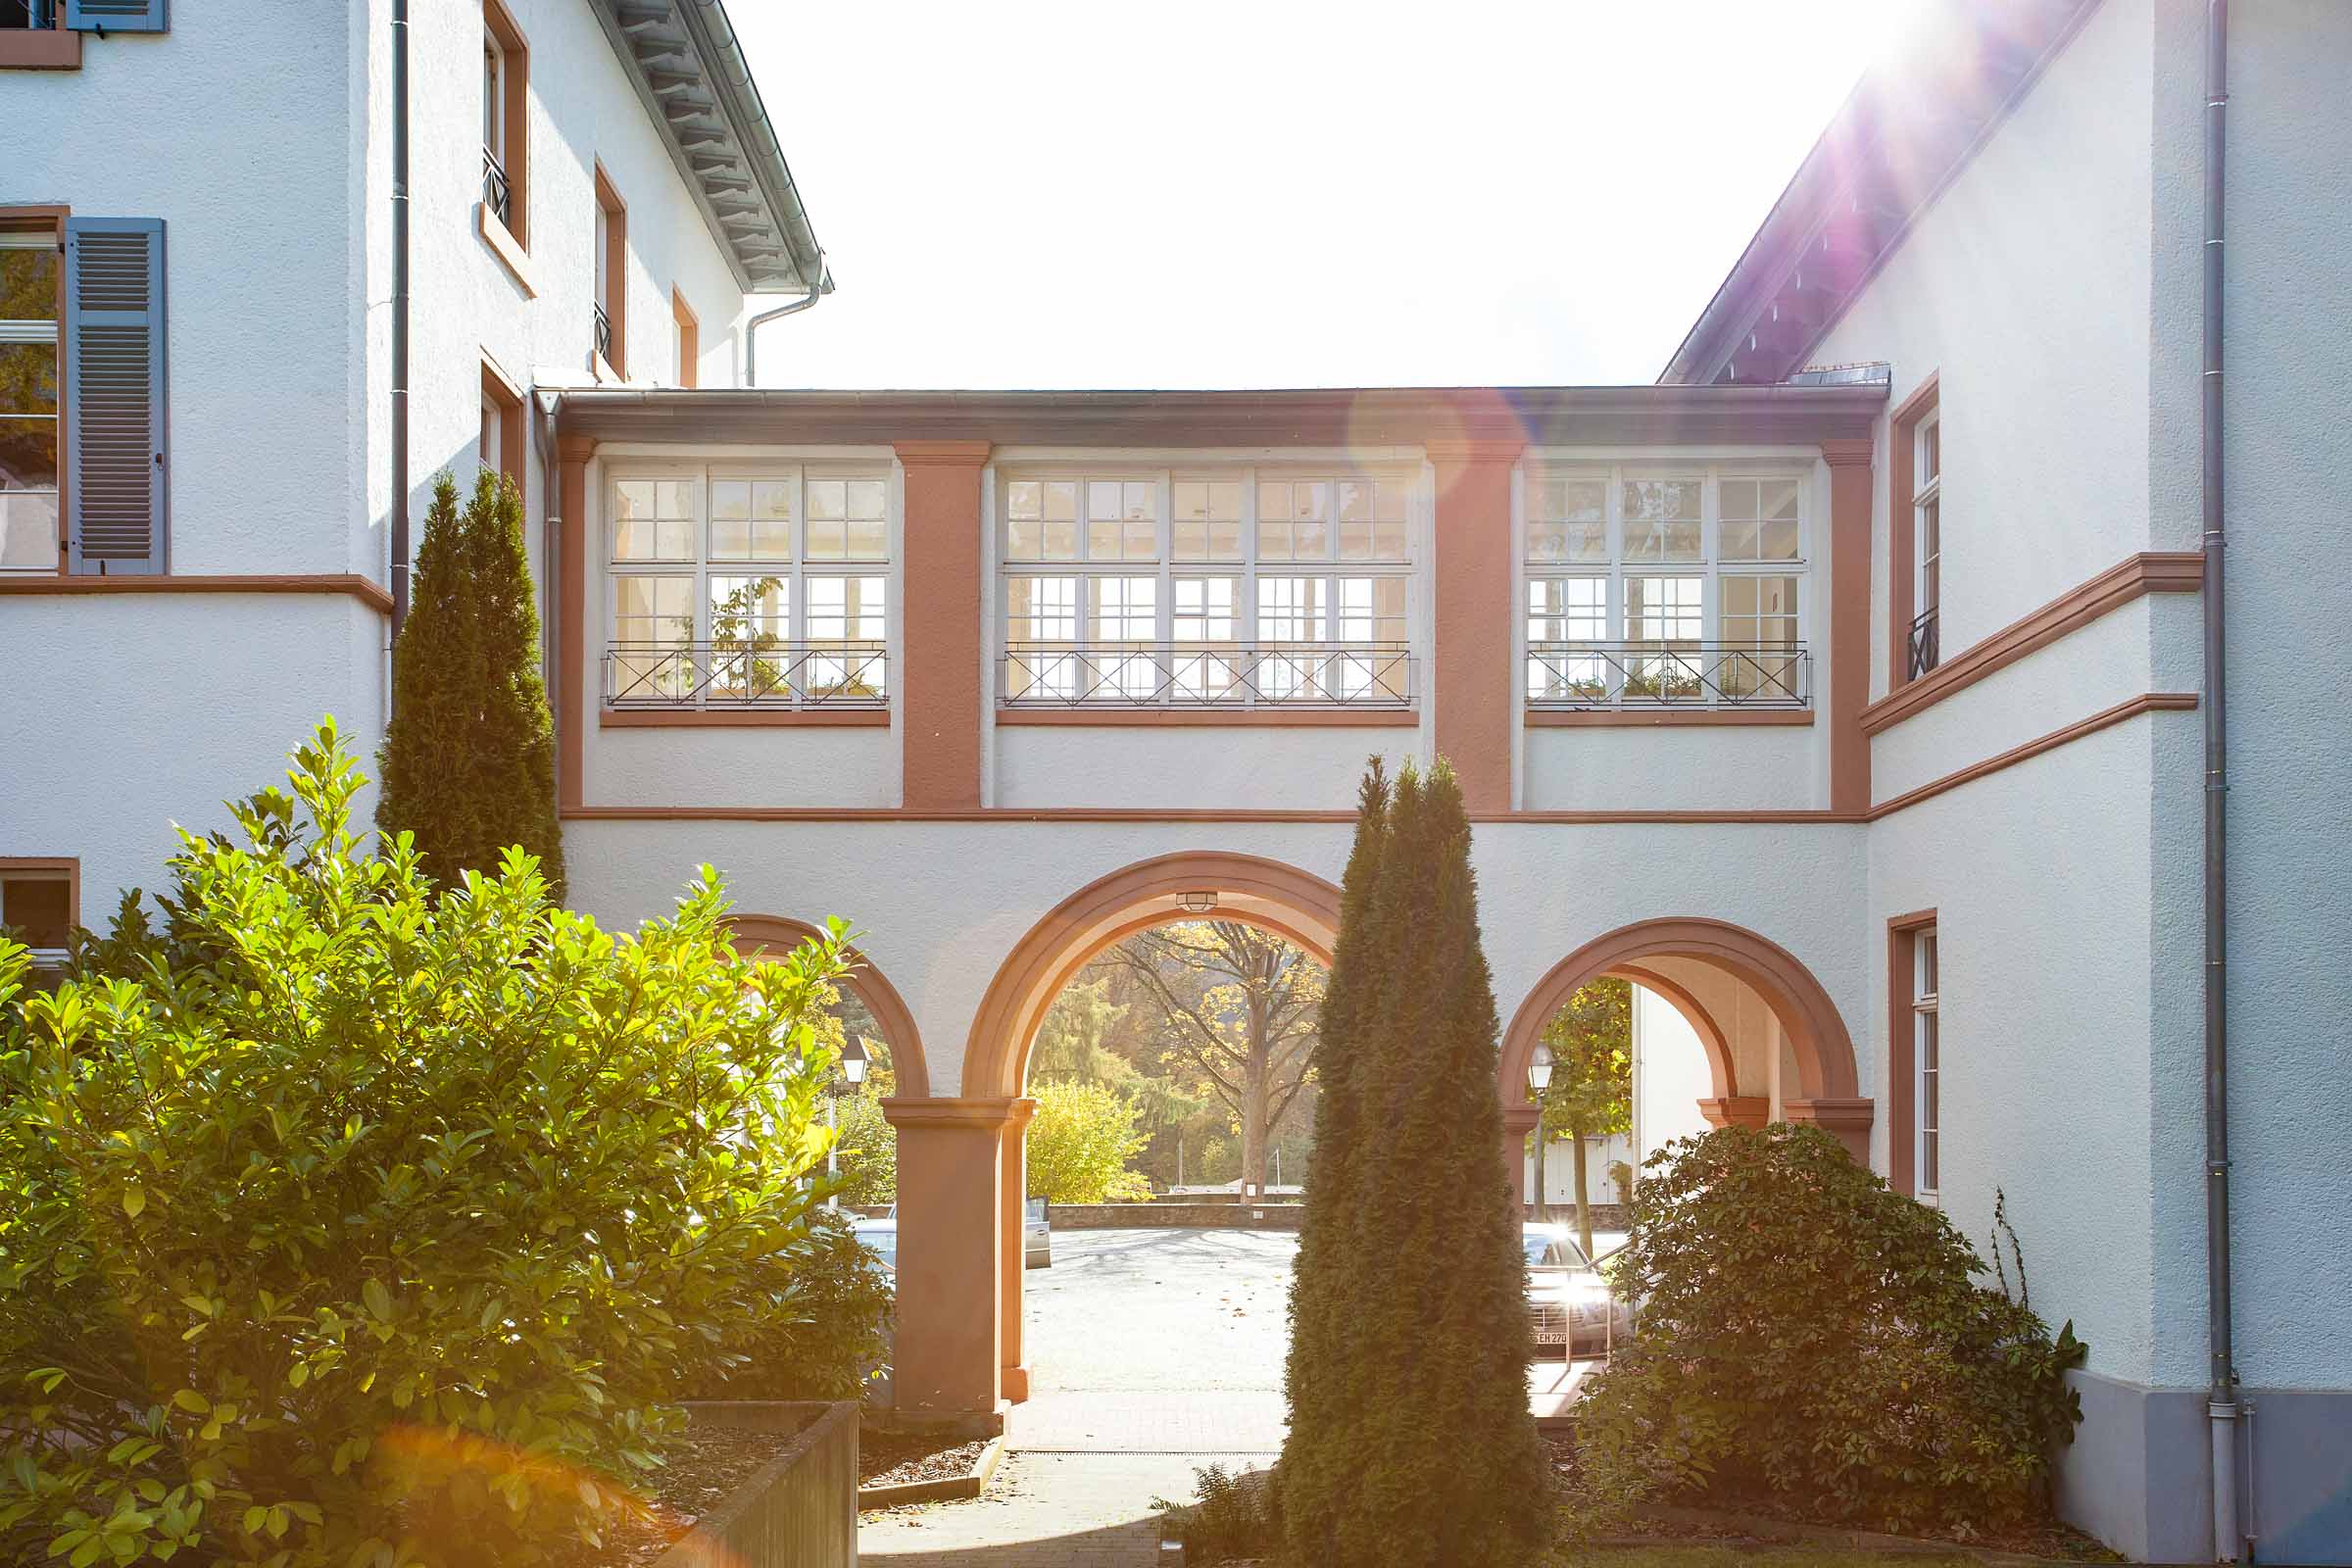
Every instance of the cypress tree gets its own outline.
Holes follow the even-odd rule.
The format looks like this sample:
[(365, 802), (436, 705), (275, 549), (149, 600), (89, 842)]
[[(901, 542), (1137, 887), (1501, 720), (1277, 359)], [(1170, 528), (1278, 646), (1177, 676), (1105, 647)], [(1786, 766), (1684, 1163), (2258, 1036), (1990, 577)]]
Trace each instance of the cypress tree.
[(1338, 1271), (1355, 1241), (1342, 1196), (1354, 1191), (1353, 1163), (1362, 1146), (1354, 1082), (1364, 1001), (1374, 987), (1375, 974), (1366, 972), (1365, 947), (1372, 926), (1366, 916), (1385, 847), (1391, 789), (1380, 758), (1374, 757), (1359, 789), (1359, 813), (1342, 887), (1341, 917), (1312, 1063), (1317, 1082), (1316, 1136), (1309, 1154), (1300, 1236), (1290, 1290), (1291, 1343), (1285, 1367), (1290, 1435), (1281, 1463), (1283, 1493), (1310, 1516), (1320, 1517), (1347, 1494), (1352, 1480), (1352, 1460), (1341, 1444), (1327, 1441), (1348, 1418), (1343, 1402), (1350, 1318), (1336, 1291)]
[(462, 513), (454, 481), (445, 470), (436, 483), (418, 551), (412, 607), (394, 651), (394, 710), (380, 757), (379, 830), (413, 832), (427, 871), (449, 882), (467, 869), (493, 871), (507, 847), (518, 846), (537, 858), (557, 902), (564, 897), (564, 866), (555, 800), (553, 722), (539, 666), (540, 631), (524, 542), (521, 499), (511, 479), (484, 469)]
[(1553, 1497), (1547, 1462), (1527, 1404), (1527, 1366), (1533, 1350), (1518, 1225), (1500, 1153), (1501, 1116), (1495, 1086), (1498, 1021), (1478, 930), (1467, 818), (1453, 772), (1441, 760), (1425, 780), (1407, 766), (1393, 791), (1369, 890), (1358, 890), (1346, 976), (1336, 964), (1331, 989), (1345, 1029), (1323, 1031), (1324, 1059), (1350, 1058), (1340, 1071), (1348, 1104), (1337, 1152), (1326, 1152), (1335, 1129), (1319, 1125), (1316, 1160), (1340, 1177), (1328, 1190), (1309, 1183), (1307, 1223), (1326, 1232), (1294, 1289), (1311, 1315), (1294, 1320), (1292, 1422), (1280, 1491), (1289, 1544), (1298, 1561), (1446, 1568), (1521, 1560), (1547, 1541)]

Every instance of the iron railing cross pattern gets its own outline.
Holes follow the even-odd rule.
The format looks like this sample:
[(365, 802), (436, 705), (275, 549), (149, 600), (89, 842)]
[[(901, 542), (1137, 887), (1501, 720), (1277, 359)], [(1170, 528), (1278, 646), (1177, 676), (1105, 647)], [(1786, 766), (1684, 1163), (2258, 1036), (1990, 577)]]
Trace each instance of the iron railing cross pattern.
[(1415, 692), (1415, 662), (1406, 645), (1398, 643), (1167, 643), (1084, 644), (1024, 642), (1008, 645), (1002, 662), (1001, 705), (1015, 708), (1084, 708), (1109, 705), (1169, 708), (1328, 707), (1394, 710), (1411, 708)]
[(888, 654), (884, 642), (754, 640), (698, 643), (612, 643), (604, 657), (606, 703), (616, 708), (720, 708), (764, 707), (881, 709), (888, 705)]
[(1689, 641), (1547, 641), (1530, 643), (1527, 650), (1527, 696), (1531, 709), (1578, 710), (1678, 707), (1720, 709), (1804, 709), (1810, 704), (1809, 652), (1802, 643), (1764, 647)]

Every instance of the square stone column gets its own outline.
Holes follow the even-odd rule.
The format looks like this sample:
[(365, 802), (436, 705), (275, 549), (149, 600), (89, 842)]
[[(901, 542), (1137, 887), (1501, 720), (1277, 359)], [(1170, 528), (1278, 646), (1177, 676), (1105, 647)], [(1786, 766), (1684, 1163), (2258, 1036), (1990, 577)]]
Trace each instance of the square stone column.
[(1511, 472), (1525, 446), (1520, 440), (1432, 440), (1426, 449), (1436, 471), (1432, 683), (1422, 700), (1434, 706), (1437, 750), (1456, 771), (1468, 811), (1497, 813), (1511, 808), (1513, 729), (1521, 721), (1513, 666), (1513, 536), (1511, 522)]
[(1003, 1430), (1002, 1333), (1004, 1302), (1003, 1147), (1018, 1102), (888, 1099), (881, 1107), (898, 1134), (898, 1224), (897, 1335), (893, 1381), (899, 1418), (994, 1433)]
[(1011, 1402), (1025, 1401), (1029, 1395), (1029, 1372), (1025, 1362), (1024, 1312), (1025, 1264), (1025, 1129), (1037, 1109), (1037, 1101), (1025, 1099), (1010, 1102), (1010, 1112), (1001, 1143), (1001, 1188), (1004, 1217), (1001, 1251), (1000, 1335), (1003, 1396)]

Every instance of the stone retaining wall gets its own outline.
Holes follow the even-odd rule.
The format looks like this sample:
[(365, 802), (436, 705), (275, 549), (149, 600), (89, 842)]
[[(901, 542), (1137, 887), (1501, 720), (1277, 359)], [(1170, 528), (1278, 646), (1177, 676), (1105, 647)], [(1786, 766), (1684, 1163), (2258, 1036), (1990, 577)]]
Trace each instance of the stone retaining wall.
[(1298, 1230), (1304, 1205), (1294, 1203), (1238, 1204), (1231, 1202), (1154, 1202), (1097, 1204), (1054, 1204), (1049, 1209), (1051, 1227), (1055, 1231), (1126, 1228), (1231, 1228)]

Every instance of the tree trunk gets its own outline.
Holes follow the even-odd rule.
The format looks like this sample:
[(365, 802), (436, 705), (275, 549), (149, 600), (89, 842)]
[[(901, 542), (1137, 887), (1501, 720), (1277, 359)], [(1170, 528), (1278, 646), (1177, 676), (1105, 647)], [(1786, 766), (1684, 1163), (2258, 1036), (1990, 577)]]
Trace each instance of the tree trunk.
[(1540, 1122), (1534, 1133), (1532, 1212), (1538, 1220), (1544, 1218), (1547, 1198), (1545, 1184), (1545, 1147), (1550, 1136), (1548, 1130)]
[(1594, 1245), (1588, 1186), (1588, 1152), (1585, 1139), (1580, 1130), (1572, 1130), (1575, 1193), (1579, 1241), (1588, 1261), (1592, 1257)]
[(1268, 1153), (1268, 1120), (1271, 1093), (1269, 1063), (1263, 1051), (1253, 1049), (1249, 1057), (1243, 1088), (1242, 1128), (1242, 1174), (1244, 1199), (1252, 1185), (1263, 1197)]

